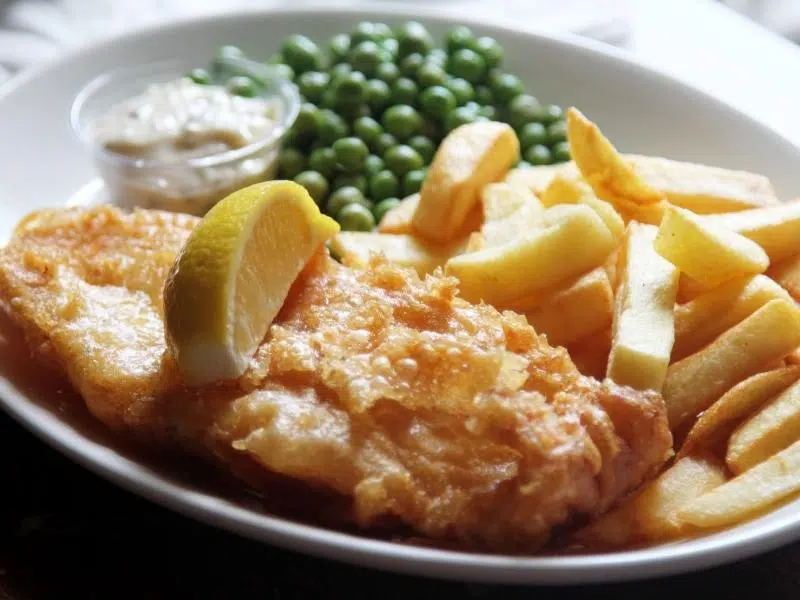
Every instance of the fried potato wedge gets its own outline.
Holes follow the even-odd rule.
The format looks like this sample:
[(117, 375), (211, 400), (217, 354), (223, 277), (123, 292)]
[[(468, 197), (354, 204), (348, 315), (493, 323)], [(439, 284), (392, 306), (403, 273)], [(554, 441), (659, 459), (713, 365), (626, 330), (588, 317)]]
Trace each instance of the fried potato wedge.
[(420, 199), (419, 192), (403, 199), (398, 205), (388, 211), (383, 217), (378, 225), (378, 231), (382, 233), (387, 233), (402, 234), (411, 233), (411, 223)]
[(538, 333), (545, 334), (550, 344), (562, 346), (578, 340), (611, 325), (614, 300), (614, 295), (605, 270), (602, 266), (594, 269), (566, 288), (547, 296), (546, 300), (535, 310), (525, 314), (528, 321)]
[(710, 224), (687, 210), (671, 206), (666, 211), (654, 243), (657, 252), (693, 279), (708, 287), (713, 287), (734, 277), (764, 272), (769, 265), (769, 258), (759, 245), (744, 237), (723, 227)]
[(597, 125), (585, 117), (579, 110), (572, 107), (567, 110), (567, 122), (568, 140), (572, 157), (581, 173), (600, 198), (614, 202), (620, 199), (624, 201), (643, 205), (660, 203), (664, 196), (637, 175), (632, 166), (616, 149), (610, 141), (602, 134)]
[(724, 484), (726, 479), (724, 469), (720, 462), (712, 456), (704, 455), (688, 456), (677, 461), (640, 492), (625, 501), (618, 507), (576, 534), (578, 541), (612, 547), (617, 547), (637, 542), (652, 542), (678, 538), (691, 528), (679, 515), (681, 510), (691, 502)]
[(769, 301), (779, 299), (790, 301), (791, 297), (781, 286), (764, 274), (733, 279), (675, 308), (675, 341), (671, 361), (676, 362), (697, 351), (708, 344), (719, 335), (737, 324)]
[(737, 325), (726, 331), (701, 350), (671, 365), (668, 369), (662, 392), (666, 403), (669, 422), (673, 431), (687, 420), (709, 407), (729, 389), (745, 379), (765, 369), (767, 365), (786, 356), (800, 344), (800, 309), (793, 303), (782, 300), (771, 300)]
[(575, 365), (582, 374), (600, 379), (605, 377), (611, 346), (611, 328), (609, 327), (567, 345), (568, 352)]
[(532, 192), (520, 186), (501, 182), (486, 185), (481, 192), (481, 200), (483, 215), (483, 224), (481, 228), (481, 233), (487, 247), (496, 246), (506, 243), (521, 234), (537, 228), (542, 224), (544, 208), (538, 198)]
[(748, 470), (786, 447), (795, 441), (800, 440), (800, 383), (796, 382), (772, 400), (735, 430), (729, 440), (726, 456), (726, 462), (731, 470), (737, 474)]
[(539, 290), (552, 288), (561, 283), (600, 264), (615, 247), (615, 240), (599, 216), (590, 208), (580, 205), (561, 205), (545, 210), (543, 227), (519, 236), (503, 245), (453, 257), (446, 263), (445, 272), (460, 279), (461, 294), (467, 299), (473, 301), (483, 300), (497, 306)]
[(760, 464), (688, 503), (679, 510), (678, 516), (682, 521), (698, 527), (713, 528), (731, 525), (753, 516), (800, 491), (800, 439), (788, 447)]
[(556, 175), (542, 194), (541, 199), (542, 204), (546, 207), (562, 204), (584, 204), (595, 210), (615, 237), (621, 237), (624, 233), (625, 223), (613, 205), (597, 198), (590, 186), (582, 180)]
[(368, 232), (359, 232), (341, 231), (331, 240), (331, 250), (334, 255), (339, 257), (348, 264), (362, 267), (368, 264), (370, 254), (383, 254), (391, 262), (414, 269), (422, 276), (445, 264), (449, 258), (463, 251), (467, 244), (467, 240), (463, 238), (453, 243), (445, 245), (430, 244), (412, 235), (406, 234), (388, 234)]
[(527, 167), (522, 167), (511, 169), (503, 181), (513, 185), (518, 185), (527, 189), (540, 197), (551, 181), (557, 174), (570, 179), (579, 179), (580, 175), (578, 169), (573, 161), (556, 165), (546, 165)]
[(766, 274), (772, 278), (791, 294), (796, 301), (800, 302), (800, 255), (773, 265), (768, 270)]
[(619, 384), (641, 389), (661, 390), (666, 375), (674, 339), (674, 305), (678, 281), (678, 270), (654, 251), (653, 244), (657, 231), (656, 227), (633, 222), (629, 224), (624, 242), (621, 249), (618, 275), (619, 279), (613, 322), (613, 338), (607, 373), (608, 377)]
[(800, 378), (800, 366), (788, 366), (754, 375), (732, 387), (724, 395), (701, 414), (687, 435), (678, 454), (678, 458), (690, 454), (697, 449), (712, 447), (720, 436), (728, 437), (735, 426), (741, 421), (751, 415), (769, 401), (785, 390)]
[(507, 124), (489, 121), (465, 124), (451, 131), (441, 143), (433, 159), (420, 192), (420, 199), (412, 220), (412, 228), (415, 233), (432, 241), (445, 242), (453, 240), (462, 229), (468, 215), (479, 201), (480, 191), (486, 184), (501, 180), (518, 159), (520, 151), (518, 139), (513, 129)]
[(731, 213), (711, 215), (704, 217), (706, 221), (722, 226), (736, 232), (758, 244), (765, 250), (771, 261), (781, 261), (800, 254), (800, 199), (790, 202), (777, 204), (772, 206)]

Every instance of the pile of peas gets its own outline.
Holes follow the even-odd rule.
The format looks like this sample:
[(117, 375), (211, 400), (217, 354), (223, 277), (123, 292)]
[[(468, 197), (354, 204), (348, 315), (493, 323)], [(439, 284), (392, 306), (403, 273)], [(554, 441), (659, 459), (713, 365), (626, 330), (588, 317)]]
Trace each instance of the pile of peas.
[[(335, 35), (328, 43), (327, 53), (305, 35), (293, 34), (282, 42), (280, 52), (267, 61), (281, 75), (295, 82), (303, 99), (297, 119), (287, 133), (279, 159), (279, 177), (301, 183), (318, 204), (347, 231), (372, 231), (386, 212), (399, 203), (399, 199), (419, 191), (436, 148), (448, 132), (463, 124), (484, 120), (504, 121), (514, 127), (522, 149), (521, 165), (541, 165), (564, 162), (570, 159), (562, 108), (541, 103), (527, 92), (519, 77), (501, 69), (505, 51), (493, 37), (476, 37), (468, 27), (458, 25), (447, 32), (442, 47), (436, 47), (432, 36), (422, 24), (410, 21), (394, 29), (383, 23), (360, 22), (351, 33)], [(244, 96), (255, 96), (258, 84), (240, 75), (228, 81), (229, 90)], [(217, 54), (230, 55), (242, 54), (236, 47), (224, 46)]]

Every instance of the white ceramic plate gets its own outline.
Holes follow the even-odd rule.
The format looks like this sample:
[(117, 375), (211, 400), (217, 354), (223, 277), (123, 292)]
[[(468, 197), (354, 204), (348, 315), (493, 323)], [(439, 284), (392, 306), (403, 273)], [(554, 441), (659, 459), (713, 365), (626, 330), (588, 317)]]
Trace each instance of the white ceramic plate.
[[(78, 462), (119, 485), (190, 516), (243, 535), (310, 554), (402, 572), (472, 581), (528, 583), (581, 583), (633, 579), (699, 569), (745, 557), (800, 538), (800, 501), (755, 521), (710, 537), (648, 549), (600, 555), (519, 558), (463, 553), (409, 547), (316, 528), (264, 514), (155, 465), (140, 462), (97, 428), (69, 422), (60, 412), (32, 399), (28, 388), (0, 375), (0, 395), (5, 409), (36, 434)], [(454, 21), (418, 10), (387, 7), (376, 12), (353, 9), (255, 12), (165, 26), (111, 40), (65, 57), (0, 90), (0, 240), (6, 238), (15, 222), (31, 209), (62, 204), (94, 178), (90, 161), (70, 134), (67, 115), (72, 98), (86, 80), (110, 68), (175, 57), (193, 57), (202, 64), (217, 45), (234, 42), (255, 55), (268, 56), (286, 34), (299, 31), (319, 40), (348, 29), (361, 18), (395, 23), (410, 17), (422, 20), (439, 36)], [(575, 38), (557, 37), (470, 21), (465, 15), (460, 21), (498, 39), (506, 49), (508, 69), (522, 75), (530, 89), (545, 101), (577, 106), (600, 125), (624, 151), (658, 155), (756, 171), (770, 176), (782, 197), (800, 194), (797, 172), (800, 150), (749, 118), (707, 96), (641, 66), (610, 48)]]

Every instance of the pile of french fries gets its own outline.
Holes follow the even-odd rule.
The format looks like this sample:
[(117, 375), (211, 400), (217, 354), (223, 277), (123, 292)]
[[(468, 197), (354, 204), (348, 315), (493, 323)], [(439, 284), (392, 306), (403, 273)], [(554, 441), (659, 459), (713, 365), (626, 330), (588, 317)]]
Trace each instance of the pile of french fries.
[(454, 130), (437, 152), (422, 190), (388, 213), (375, 233), (339, 233), (331, 249), (353, 265), (366, 264), (371, 252), (383, 252), (389, 260), (412, 267), (422, 275), (440, 269), (459, 280), (463, 297), (520, 313), (554, 345), (565, 346), (582, 373), (640, 389), (661, 391), (675, 442), (675, 454), (659, 475), (607, 514), (578, 533), (580, 542), (608, 547), (662, 542), (714, 531), (757, 516), (800, 496), (800, 200), (780, 203), (767, 177), (656, 157), (620, 154), (594, 123), (573, 107), (566, 113), (572, 162), (554, 166), (512, 168), (520, 154), (513, 130), (500, 123), (474, 123)]

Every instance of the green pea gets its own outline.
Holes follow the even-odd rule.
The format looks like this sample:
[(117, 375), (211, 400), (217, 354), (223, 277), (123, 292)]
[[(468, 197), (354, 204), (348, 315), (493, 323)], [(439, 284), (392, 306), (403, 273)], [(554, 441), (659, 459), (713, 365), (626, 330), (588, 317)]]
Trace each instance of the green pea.
[(401, 77), (392, 85), (391, 92), (391, 104), (406, 104), (410, 105), (414, 103), (418, 94), (418, 87), (414, 81), (405, 77)]
[(333, 182), (333, 190), (337, 190), (344, 187), (353, 187), (359, 190), (362, 194), (366, 195), (368, 184), (366, 177), (362, 174), (358, 173), (345, 173), (337, 176)]
[(448, 56), (446, 51), (440, 48), (435, 48), (430, 51), (426, 57), (426, 62), (432, 63), (437, 65), (441, 67), (445, 67), (447, 60)]
[(427, 88), (420, 97), (420, 104), (423, 110), (426, 114), (436, 118), (443, 118), (450, 112), (456, 108), (456, 98), (450, 90), (443, 86), (436, 86)]
[(474, 101), (469, 101), (471, 102), (466, 103), (463, 108), (473, 112), (476, 116), (477, 115), (479, 110), (480, 110), (481, 106), (478, 102)]
[(571, 160), (571, 156), (569, 143), (566, 141), (561, 141), (554, 144), (551, 150), (552, 158), (552, 163), (560, 163), (567, 162)]
[(418, 131), (420, 135), (428, 138), (432, 140), (441, 140), (441, 133), (439, 128), (430, 117), (423, 117)]
[(532, 167), (532, 165), (526, 161), (524, 160), (519, 160), (517, 164), (516, 163), (516, 168), (528, 168)]
[(371, 148), (375, 154), (382, 156), (391, 148), (398, 144), (398, 140), (392, 134), (384, 132), (377, 137)]
[(367, 158), (365, 162), (364, 169), (364, 174), (370, 178), (377, 173), (384, 169), (384, 161), (378, 155), (370, 154)]
[(279, 170), (283, 178), (289, 179), (293, 178), (305, 169), (306, 163), (306, 159), (302, 152), (294, 148), (285, 148), (280, 153), (278, 158)]
[(308, 167), (312, 170), (318, 172), (328, 179), (332, 178), (336, 172), (337, 168), (335, 153), (331, 147), (320, 147), (311, 151), (308, 161)]
[(427, 54), (433, 48), (434, 44), (433, 38), (427, 30), (421, 23), (414, 21), (409, 21), (401, 26), (397, 32), (397, 38), (399, 45), (399, 56), (406, 56), (413, 53)]
[(377, 223), (379, 224), (387, 212), (388, 212), (400, 204), (400, 200), (395, 197), (390, 197), (382, 200), (376, 204), (373, 210), (373, 214)]
[(444, 86), (452, 92), (456, 100), (457, 106), (462, 106), (473, 99), (475, 95), (475, 90), (470, 82), (458, 77), (449, 79), (445, 82)]
[(424, 57), (418, 53), (413, 53), (402, 59), (399, 66), (401, 74), (406, 77), (415, 78), (418, 71), (424, 63)]
[(422, 157), (425, 164), (429, 164), (435, 152), (435, 145), (431, 139), (423, 135), (417, 135), (408, 140), (407, 144), (419, 153)]
[(369, 193), (373, 201), (378, 201), (390, 197), (397, 196), (400, 189), (400, 185), (398, 177), (391, 170), (382, 170), (370, 178), (369, 183)]
[(330, 216), (335, 217), (342, 208), (348, 204), (355, 203), (366, 205), (367, 201), (364, 197), (363, 192), (356, 187), (350, 185), (337, 188), (334, 185), (334, 190), (330, 195), (326, 204), (326, 213)]
[(277, 78), (284, 79), (289, 81), (293, 81), (295, 77), (295, 73), (293, 69), (289, 65), (283, 64), (278, 64), (271, 67), (272, 71)]
[(226, 87), (228, 91), (235, 95), (252, 98), (258, 94), (258, 88), (255, 82), (247, 76), (235, 76), (228, 80)]
[(405, 197), (415, 193), (419, 192), (421, 188), (427, 172), (423, 169), (418, 169), (407, 172), (403, 179), (403, 193)]
[(298, 73), (314, 70), (319, 70), (322, 65), (321, 54), (317, 44), (307, 37), (299, 34), (295, 34), (288, 37), (283, 43), (281, 47), (281, 52), (286, 63), (290, 66)]
[(327, 73), (315, 71), (309, 71), (301, 75), (298, 79), (298, 87), (299, 91), (309, 102), (318, 103), (320, 102), (325, 91), (330, 82), (330, 77)]
[(494, 106), (490, 105), (486, 105), (480, 107), (478, 111), (478, 115), (486, 118), (489, 120), (494, 121), (498, 120), (498, 111)]
[(351, 40), (349, 35), (345, 34), (339, 34), (332, 37), (329, 43), (329, 51), (333, 63), (339, 63), (346, 60), (351, 46)]
[(219, 59), (240, 59), (245, 58), (245, 54), (239, 47), (231, 45), (224, 45), (218, 48), (217, 48), (214, 54), (214, 58)]
[(490, 105), (494, 104), (494, 96), (491, 90), (488, 86), (483, 85), (479, 85), (475, 87), (475, 101), (482, 105)]
[(352, 124), (353, 123), (360, 118), (366, 117), (370, 117), (372, 113), (370, 108), (365, 104), (341, 103), (337, 103), (336, 109), (337, 109), (341, 117), (347, 122)]
[(504, 52), (502, 46), (493, 38), (486, 36), (482, 36), (477, 39), (471, 47), (475, 51), (483, 58), (487, 68), (494, 68), (500, 66), (504, 57)]
[(332, 85), (336, 96), (337, 104), (342, 104), (349, 103), (354, 104), (364, 102), (366, 98), (366, 80), (363, 74), (358, 72), (352, 72), (336, 78)]
[(482, 57), (474, 51), (467, 48), (456, 50), (450, 57), (447, 66), (447, 70), (451, 75), (465, 79), (471, 83), (475, 83), (481, 80), (486, 71), (486, 66)]
[(382, 123), (384, 130), (401, 140), (407, 139), (416, 133), (420, 125), (421, 118), (419, 114), (413, 107), (401, 104), (390, 107), (385, 112), (382, 119)]
[(409, 146), (400, 144), (388, 149), (383, 157), (387, 167), (398, 177), (402, 177), (410, 171), (424, 167), (424, 162), (419, 153)]
[(317, 118), (317, 131), (318, 137), (324, 144), (328, 145), (332, 144), (337, 140), (348, 135), (349, 130), (346, 122), (336, 113), (328, 109), (323, 109), (318, 111)]
[(377, 36), (380, 41), (384, 41), (390, 38), (394, 35), (392, 29), (387, 24), (379, 22), (375, 22), (373, 25), (373, 32), (375, 36)]
[(474, 41), (474, 36), (471, 29), (462, 25), (451, 28), (445, 35), (445, 45), (447, 52), (452, 53), (460, 49), (471, 47)]
[(527, 94), (521, 94), (512, 99), (509, 105), (510, 123), (518, 132), (528, 123), (535, 121), (540, 109), (539, 101), (534, 96)]
[(323, 204), (328, 194), (329, 184), (325, 177), (318, 171), (307, 170), (300, 173), (294, 177), (294, 181), (305, 188), (313, 199), (319, 205)]
[(347, 63), (338, 63), (329, 70), (330, 80), (331, 83), (336, 81), (343, 76), (350, 74), (353, 70), (351, 65)]
[(520, 146), (524, 151), (534, 146), (545, 144), (547, 141), (547, 130), (545, 126), (537, 122), (531, 122), (523, 126), (519, 133)]
[(371, 145), (383, 131), (380, 124), (370, 117), (362, 117), (357, 119), (353, 124), (353, 130), (356, 136), (362, 140), (368, 145)]
[(532, 165), (534, 166), (551, 164), (552, 160), (551, 152), (546, 146), (539, 144), (529, 147), (524, 153), (524, 159)]
[(367, 90), (366, 97), (367, 104), (376, 115), (382, 112), (386, 106), (390, 104), (392, 95), (392, 91), (387, 83), (379, 79), (372, 79), (367, 82), (366, 89)]
[(567, 141), (567, 129), (566, 122), (562, 120), (556, 121), (550, 124), (547, 129), (547, 143), (551, 146), (559, 142)]
[(344, 231), (357, 231), (368, 232), (374, 230), (376, 223), (375, 218), (369, 208), (356, 203), (351, 203), (344, 206), (337, 214), (336, 219)]
[(291, 126), (287, 131), (283, 138), (283, 146), (286, 148), (290, 148), (303, 149), (307, 144), (309, 140), (306, 136), (300, 136), (296, 130)]
[(445, 129), (449, 132), (462, 125), (474, 122), (478, 116), (476, 111), (465, 105), (465, 106), (457, 108), (448, 114), (445, 119)]
[(210, 74), (205, 69), (201, 68), (196, 68), (189, 71), (186, 76), (191, 79), (194, 83), (199, 84), (209, 84), (211, 80)]
[(375, 23), (364, 21), (357, 24), (350, 36), (352, 45), (354, 46), (365, 41), (377, 42), (381, 40), (381, 36), (377, 33)]
[(400, 71), (397, 65), (391, 62), (382, 62), (377, 66), (375, 74), (376, 78), (383, 81), (388, 84), (394, 83), (400, 76)]
[(536, 120), (546, 125), (548, 125), (556, 121), (563, 119), (563, 111), (558, 105), (542, 105), (536, 115)]
[(368, 76), (373, 75), (381, 61), (381, 49), (378, 44), (372, 41), (362, 41), (349, 52), (349, 61), (354, 70), (358, 71)]
[(314, 133), (317, 127), (318, 111), (315, 105), (309, 102), (304, 102), (299, 109), (297, 117), (292, 126), (299, 136), (306, 136)]
[(503, 105), (508, 105), (515, 97), (524, 93), (524, 85), (518, 76), (508, 73), (504, 73), (496, 78), (491, 82), (491, 88), (497, 102)]
[(330, 109), (335, 109), (337, 105), (336, 96), (332, 88), (328, 87), (323, 93), (322, 98), (320, 105), (321, 108)]
[(390, 53), (392, 57), (397, 58), (399, 51), (399, 44), (396, 38), (389, 37), (381, 42), (381, 46)]
[(334, 142), (332, 147), (335, 154), (337, 163), (342, 170), (348, 173), (355, 173), (361, 171), (369, 152), (368, 148), (364, 141), (356, 137), (345, 137)]
[(421, 89), (429, 88), (433, 86), (439, 86), (446, 80), (447, 76), (442, 66), (430, 62), (426, 62), (417, 70), (416, 79)]

